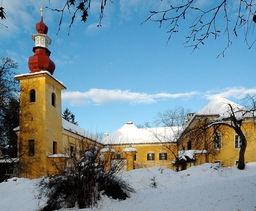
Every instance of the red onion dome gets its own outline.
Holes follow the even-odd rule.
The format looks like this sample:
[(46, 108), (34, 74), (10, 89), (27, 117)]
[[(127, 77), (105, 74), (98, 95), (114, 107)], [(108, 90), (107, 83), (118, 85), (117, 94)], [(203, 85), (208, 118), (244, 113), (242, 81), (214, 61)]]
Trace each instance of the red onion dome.
[(48, 30), (48, 27), (44, 24), (42, 15), (41, 17), (41, 21), (40, 22), (36, 24), (36, 28), (37, 32), (43, 34), (47, 34)]
[(34, 55), (29, 58), (28, 63), (29, 68), (31, 72), (31, 73), (38, 72), (45, 70), (53, 74), (53, 73), (55, 69), (55, 65), (53, 61), (49, 58), (50, 52), (48, 49), (36, 48), (35, 46), (34, 51)]

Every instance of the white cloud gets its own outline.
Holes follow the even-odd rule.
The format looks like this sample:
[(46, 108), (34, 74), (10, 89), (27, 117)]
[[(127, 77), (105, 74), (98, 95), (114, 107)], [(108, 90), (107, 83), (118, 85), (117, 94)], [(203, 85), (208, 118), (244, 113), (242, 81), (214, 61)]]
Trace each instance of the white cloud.
[(122, 102), (127, 102), (131, 104), (150, 104), (155, 103), (158, 101), (179, 98), (183, 98), (183, 99), (191, 97), (197, 94), (197, 92), (192, 92), (172, 94), (168, 93), (147, 94), (145, 93), (131, 92), (130, 90), (126, 90), (122, 91), (117, 89), (113, 90), (99, 89), (93, 88), (86, 92), (72, 91), (67, 91), (63, 93), (63, 100), (67, 101), (72, 105), (79, 105), (92, 103), (97, 104), (115, 103)]
[(256, 88), (253, 88), (247, 89), (243, 87), (233, 87), (229, 88), (226, 88), (220, 91), (207, 91), (205, 95), (207, 99), (212, 99), (215, 95), (221, 96), (225, 98), (234, 98), (240, 100), (244, 98), (249, 95), (253, 96), (256, 95)]
[(209, 100), (216, 96), (216, 95), (221, 96), (228, 99), (233, 98), (240, 100), (244, 98), (248, 95), (256, 95), (256, 88), (247, 89), (243, 87), (234, 87), (232, 88), (226, 88), (222, 90), (215, 90), (207, 91), (203, 93), (201, 92), (195, 91), (180, 93), (168, 93), (164, 92), (152, 94), (142, 93), (136, 92), (132, 92), (129, 90), (122, 90), (116, 89), (112, 90), (102, 89), (93, 88), (85, 92), (75, 91), (69, 91), (63, 92), (63, 100), (73, 106), (80, 106), (88, 104), (94, 104), (98, 105), (110, 103), (128, 103), (132, 105), (141, 104), (151, 104), (172, 99), (180, 99), (185, 100), (190, 99), (197, 96), (200, 96)]

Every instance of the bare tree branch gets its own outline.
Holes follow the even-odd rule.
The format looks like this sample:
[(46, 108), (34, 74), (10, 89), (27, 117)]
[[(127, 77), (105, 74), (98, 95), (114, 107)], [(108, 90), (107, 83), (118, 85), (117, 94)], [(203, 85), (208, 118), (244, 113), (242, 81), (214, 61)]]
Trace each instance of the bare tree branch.
[[(256, 5), (252, 0), (239, 0), (239, 4), (235, 5), (236, 1), (232, 1), (224, 0), (212, 3), (213, 5), (204, 10), (203, 7), (197, 7), (197, 1), (193, 0), (186, 1), (182, 1), (179, 3), (171, 4), (169, 8), (163, 10), (155, 11), (150, 11), (150, 16), (143, 22), (151, 21), (159, 23), (159, 26), (162, 27), (163, 23), (166, 21), (168, 29), (167, 33), (169, 33), (168, 41), (172, 39), (173, 34), (179, 32), (179, 26), (181, 25), (181, 21), (187, 18), (187, 22), (188, 20), (187, 16), (196, 15), (192, 22), (189, 26), (190, 33), (185, 37), (185, 43), (186, 47), (192, 47), (193, 51), (204, 45), (206, 40), (211, 37), (215, 40), (222, 34), (226, 36), (227, 43), (223, 50), (217, 57), (221, 55), (224, 56), (225, 51), (232, 45), (231, 36), (231, 25), (233, 29), (232, 31), (234, 36), (238, 38), (238, 29), (244, 28), (244, 40), (250, 50), (251, 46), (252, 47), (256, 40), (256, 38), (251, 44), (248, 39), (252, 21), (255, 13)], [(233, 11), (235, 7), (236, 11)]]

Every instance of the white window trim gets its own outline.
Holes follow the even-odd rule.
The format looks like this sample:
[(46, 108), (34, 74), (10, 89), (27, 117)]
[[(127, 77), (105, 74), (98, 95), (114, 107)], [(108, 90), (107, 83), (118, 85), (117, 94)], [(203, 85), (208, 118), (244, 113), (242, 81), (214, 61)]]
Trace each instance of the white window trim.
[[(222, 145), (223, 139), (222, 138), (222, 134), (218, 133), (217, 134), (220, 138), (220, 148), (216, 148), (215, 145), (215, 140), (214, 143), (214, 148), (215, 150), (219, 150), (222, 149)], [(215, 139), (215, 136), (214, 137)]]
[[(234, 149), (240, 149), (241, 147), (240, 148), (241, 145), (241, 139), (239, 135), (237, 134), (235, 134), (234, 139)], [(236, 147), (236, 135), (239, 139), (239, 144), (240, 146), (238, 147)]]

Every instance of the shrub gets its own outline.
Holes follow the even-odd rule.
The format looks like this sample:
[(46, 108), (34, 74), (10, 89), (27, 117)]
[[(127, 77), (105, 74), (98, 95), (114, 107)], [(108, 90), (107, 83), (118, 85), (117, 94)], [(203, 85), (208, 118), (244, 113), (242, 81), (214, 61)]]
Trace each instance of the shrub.
[(45, 195), (48, 199), (47, 204), (41, 211), (49, 211), (58, 209), (63, 208), (67, 208), (74, 207), (77, 203), (79, 208), (86, 208), (95, 206), (100, 198), (101, 194), (106, 195), (115, 199), (120, 199), (124, 200), (129, 197), (129, 193), (135, 190), (130, 186), (115, 173), (115, 171), (105, 171), (103, 163), (96, 162), (99, 154), (99, 149), (96, 147), (91, 147), (90, 150), (86, 151), (83, 158), (76, 162), (74, 167), (72, 171), (63, 173), (63, 175), (48, 177), (43, 178), (39, 184), (40, 190), (41, 195)]

